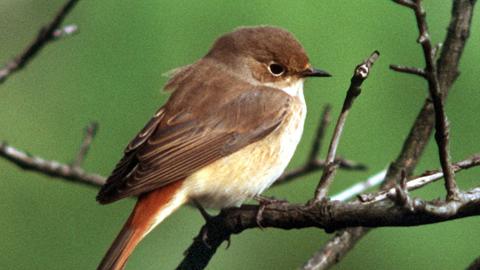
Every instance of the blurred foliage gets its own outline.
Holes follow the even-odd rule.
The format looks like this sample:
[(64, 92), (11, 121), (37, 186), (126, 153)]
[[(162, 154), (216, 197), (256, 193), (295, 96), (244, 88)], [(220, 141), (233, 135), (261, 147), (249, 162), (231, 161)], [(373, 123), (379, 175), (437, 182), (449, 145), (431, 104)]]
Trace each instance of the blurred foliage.
[[(313, 80), (306, 85), (306, 96), (309, 108), (305, 136), (290, 167), (301, 164), (306, 158), (323, 105), (333, 103), (335, 118), (338, 113), (354, 66), (377, 48), (382, 54), (350, 115), (339, 150), (341, 156), (367, 163), (368, 172), (339, 172), (332, 188), (336, 192), (386, 167), (397, 155), (404, 139), (427, 93), (425, 82), (416, 77), (392, 72), (387, 68), (390, 63), (423, 66), (420, 47), (415, 43), (417, 32), (412, 12), (389, 1), (368, 0), (360, 1), (169, 1), (83, 0), (66, 20), (79, 26), (79, 34), (48, 45), (28, 67), (0, 86), (0, 137), (15, 146), (46, 158), (67, 162), (73, 159), (81, 140), (83, 127), (93, 120), (100, 122), (100, 130), (85, 164), (87, 170), (107, 175), (120, 157), (123, 148), (169, 95), (159, 92), (166, 79), (162, 74), (170, 69), (190, 63), (203, 56), (216, 37), (239, 26), (267, 24), (281, 26), (293, 32), (306, 48), (313, 64), (334, 74), (333, 78)], [(107, 206), (100, 206), (95, 201), (95, 189), (20, 170), (5, 160), (0, 160), (0, 269), (94, 269), (127, 217), (134, 201), (129, 199)], [(369, 234), (335, 269), (462, 269), (478, 255), (479, 217), (420, 227), (378, 229)], [(220, 248), (208, 269), (294, 269), (310, 257), (330, 236), (317, 229), (290, 231), (269, 229), (248, 231), (232, 238), (232, 246), (227, 250)], [(480, 96), (477, 73), (480, 56), (478, 52), (480, 17), (475, 17), (472, 33), (461, 64), (461, 75), (449, 95), (447, 110), (451, 124), (451, 148), (453, 160), (460, 160), (479, 150), (478, 136), (480, 129), (477, 121)], [(201, 216), (193, 208), (185, 207), (168, 219), (144, 240), (131, 257), (128, 269), (173, 269), (181, 259), (183, 252), (203, 223)], [(63, 3), (63, 0), (0, 0), (0, 60), (5, 62), (23, 49)], [(449, 20), (451, 1), (426, 0), (425, 4), (432, 37), (436, 43), (443, 40)], [(311, 197), (319, 175), (315, 174), (293, 183), (269, 190), (268, 194), (298, 202), (305, 202)], [(417, 171), (439, 167), (435, 145), (430, 144)], [(478, 185), (480, 169), (472, 169), (457, 176), (462, 189)], [(443, 184), (438, 183), (414, 194), (429, 198), (444, 196)]]

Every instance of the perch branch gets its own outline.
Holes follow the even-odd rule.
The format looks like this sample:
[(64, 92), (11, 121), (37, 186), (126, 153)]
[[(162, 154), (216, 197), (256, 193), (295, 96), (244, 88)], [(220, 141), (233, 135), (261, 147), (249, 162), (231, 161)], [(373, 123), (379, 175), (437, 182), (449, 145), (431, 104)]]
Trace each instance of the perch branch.
[[(398, 201), (386, 200), (386, 196), (382, 201), (374, 199), (370, 203), (365, 203), (358, 201), (343, 203), (336, 201), (323, 201), (314, 205), (303, 205), (283, 203), (275, 203), (265, 206), (262, 216), (262, 227), (269, 227), (285, 229), (299, 229), (309, 227), (315, 227), (331, 231), (352, 227), (412, 226), (435, 223), (475, 215), (480, 215), (480, 188), (475, 188), (467, 192), (459, 193), (459, 199), (454, 201), (425, 201), (421, 199), (409, 199), (408, 207), (398, 204)], [(186, 252), (186, 256), (177, 269), (204, 269), (220, 244), (234, 234), (238, 234), (245, 230), (258, 227), (257, 214), (259, 207), (254, 205), (243, 205), (242, 207), (223, 210), (218, 216), (214, 217), (203, 226), (193, 243)], [(472, 167), (480, 164), (478, 156), (471, 159)], [(345, 248), (352, 247), (348, 244), (337, 251), (345, 253)], [(361, 237), (361, 231), (360, 234), (350, 235), (342, 235), (346, 237)], [(409, 184), (405, 184), (406, 191)], [(380, 192), (379, 196), (383, 196)]]

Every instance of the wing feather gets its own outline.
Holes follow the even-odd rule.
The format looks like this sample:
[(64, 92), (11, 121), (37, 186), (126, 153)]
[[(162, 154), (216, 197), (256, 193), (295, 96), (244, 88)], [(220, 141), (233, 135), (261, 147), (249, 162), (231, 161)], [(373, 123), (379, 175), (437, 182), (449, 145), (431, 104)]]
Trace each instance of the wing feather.
[(187, 177), (197, 170), (221, 158), (231, 154), (243, 147), (265, 137), (278, 127), (282, 121), (291, 103), (291, 97), (281, 91), (273, 88), (252, 86), (251, 89), (221, 94), (217, 97), (220, 102), (210, 102), (209, 106), (201, 102), (195, 108), (189, 100), (190, 109), (188, 113), (177, 110), (178, 106), (172, 108), (172, 104), (177, 105), (182, 103), (175, 99), (175, 92), (166, 105), (160, 109), (135, 138), (127, 146), (124, 155), (99, 193), (96, 199), (103, 203), (109, 203), (128, 196), (138, 195), (161, 187)]

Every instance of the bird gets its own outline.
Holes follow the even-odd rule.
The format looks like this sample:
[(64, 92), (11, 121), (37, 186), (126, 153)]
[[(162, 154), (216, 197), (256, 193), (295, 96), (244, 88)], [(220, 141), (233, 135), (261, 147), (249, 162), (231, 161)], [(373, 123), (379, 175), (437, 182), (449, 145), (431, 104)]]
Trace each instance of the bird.
[(171, 93), (167, 101), (153, 116), (140, 132), (127, 145), (121, 158), (97, 195), (97, 201), (103, 205), (128, 197), (139, 197), (132, 212), (98, 267), (99, 270), (113, 270), (124, 269), (128, 258), (138, 244), (148, 233), (182, 205), (193, 202), (201, 208), (221, 209), (240, 206), (244, 201), (261, 195), (283, 172), (291, 159), (302, 136), (307, 109), (303, 91), (304, 80), (310, 77), (330, 77), (329, 73), (312, 66), (305, 50), (293, 34), (282, 28), (271, 26), (239, 27), (219, 37), (204, 57), (189, 65), (172, 70), (164, 89)]

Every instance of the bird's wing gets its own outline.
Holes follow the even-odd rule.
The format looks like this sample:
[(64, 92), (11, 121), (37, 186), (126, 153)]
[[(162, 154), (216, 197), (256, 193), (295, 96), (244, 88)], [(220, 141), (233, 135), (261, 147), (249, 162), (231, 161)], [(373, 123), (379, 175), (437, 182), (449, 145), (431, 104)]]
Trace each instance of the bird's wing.
[(290, 96), (277, 89), (266, 87), (253, 87), (246, 91), (240, 91), (228, 102), (210, 103), (210, 106), (199, 107), (188, 112), (169, 108), (170, 101), (162, 108), (156, 114), (130, 143), (125, 150), (125, 154), (97, 196), (97, 200), (102, 203), (109, 203), (128, 196), (138, 195), (161, 187), (173, 182), (184, 179), (197, 170), (248, 145), (265, 137), (278, 127), (285, 117), (292, 100)]

